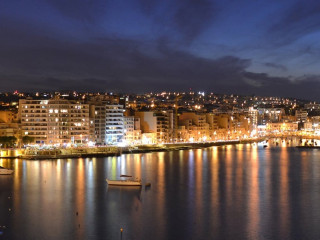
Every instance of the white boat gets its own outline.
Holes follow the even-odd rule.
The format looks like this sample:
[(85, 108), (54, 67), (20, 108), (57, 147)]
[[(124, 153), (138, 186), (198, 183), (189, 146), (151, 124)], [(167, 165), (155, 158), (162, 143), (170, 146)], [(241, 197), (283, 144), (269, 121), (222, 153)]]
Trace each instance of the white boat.
[(15, 171), (13, 170), (4, 168), (0, 166), (0, 175), (9, 175), (13, 173)]
[(106, 180), (108, 184), (109, 185), (126, 186), (142, 186), (141, 180), (137, 179), (133, 180), (134, 179), (129, 180), (131, 179), (125, 180), (114, 180), (106, 179)]

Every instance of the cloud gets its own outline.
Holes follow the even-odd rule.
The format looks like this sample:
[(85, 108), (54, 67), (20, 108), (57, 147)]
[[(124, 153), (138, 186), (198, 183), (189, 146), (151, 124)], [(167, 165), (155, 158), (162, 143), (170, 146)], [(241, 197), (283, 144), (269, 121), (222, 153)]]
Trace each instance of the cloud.
[(256, 83), (256, 86), (250, 89), (254, 93), (258, 95), (269, 96), (281, 96), (298, 98), (308, 100), (320, 100), (318, 92), (320, 85), (320, 75), (308, 75), (300, 77), (295, 78), (289, 77), (277, 77), (271, 76), (265, 73), (261, 73), (245, 72), (243, 76), (248, 79)]
[(298, 1), (293, 4), (285, 11), (281, 15), (278, 21), (271, 26), (267, 33), (269, 41), (271, 39), (273, 43), (279, 45), (283, 45), (290, 44), (303, 37), (314, 32), (318, 32), (320, 23), (320, 16), (319, 14), (320, 10), (320, 6), (318, 1), (311, 0), (306, 3), (302, 1)]
[(177, 30), (184, 36), (187, 41), (191, 41), (197, 37), (201, 32), (211, 25), (214, 17), (217, 12), (216, 6), (215, 6), (213, 1), (203, 0), (187, 0), (185, 1), (181, 1), (174, 15), (174, 23)]
[(269, 62), (268, 62), (264, 64), (265, 66), (279, 70), (283, 71), (287, 71), (287, 69), (284, 65), (280, 64), (273, 63)]
[(48, 3), (59, 11), (65, 16), (69, 18), (71, 18), (82, 21), (93, 22), (99, 18), (100, 16), (104, 14), (107, 8), (108, 0), (53, 0), (47, 0)]
[[(164, 33), (168, 32), (167, 35), (169, 35), (173, 32), (179, 34), (181, 38), (178, 40), (186, 44), (190, 44), (194, 40), (205, 30), (211, 25), (214, 19), (218, 12), (218, 9), (214, 1), (204, 0), (175, 0), (163, 1), (159, 5), (159, 1), (151, 0), (138, 0), (140, 7), (147, 16), (152, 18), (156, 23), (158, 25), (163, 26), (164, 29), (170, 29), (170, 31), (165, 30)], [(158, 12), (160, 8), (162, 11)]]
[[(50, 90), (104, 91), (139, 92), (169, 90), (184, 91), (189, 89), (202, 90), (219, 93), (253, 94), (267, 96), (282, 96), (319, 99), (318, 93), (320, 78), (316, 75), (310, 75), (292, 79), (288, 77), (274, 77), (264, 73), (256, 73), (248, 71), (252, 61), (234, 56), (226, 56), (214, 59), (200, 57), (173, 47), (162, 39), (154, 42), (113, 37), (107, 37), (93, 38), (85, 42), (76, 42), (71, 39), (57, 39), (44, 32), (35, 31), (30, 26), (2, 20), (1, 32), (5, 37), (0, 38), (0, 80), (2, 84), (2, 91), (7, 90), (33, 91)], [(277, 64), (269, 63), (270, 67)]]

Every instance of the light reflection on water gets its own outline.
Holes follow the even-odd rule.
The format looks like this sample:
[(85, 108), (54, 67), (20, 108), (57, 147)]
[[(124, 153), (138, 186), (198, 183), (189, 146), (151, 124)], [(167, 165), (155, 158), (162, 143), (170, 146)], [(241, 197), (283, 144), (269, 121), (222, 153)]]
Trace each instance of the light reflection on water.
[[(124, 228), (123, 239), (317, 239), (320, 235), (319, 223), (320, 219), (320, 150), (301, 150), (286, 147), (264, 148), (262, 146), (246, 144), (233, 146), (213, 147), (205, 149), (123, 155), (119, 157), (34, 161), (0, 159), (2, 166), (16, 169), (13, 176), (0, 176), (0, 234), (7, 239), (120, 239), (120, 228)], [(113, 187), (107, 186), (105, 178), (120, 179), (120, 174), (129, 174), (143, 179), (143, 183), (150, 182), (151, 188)]]

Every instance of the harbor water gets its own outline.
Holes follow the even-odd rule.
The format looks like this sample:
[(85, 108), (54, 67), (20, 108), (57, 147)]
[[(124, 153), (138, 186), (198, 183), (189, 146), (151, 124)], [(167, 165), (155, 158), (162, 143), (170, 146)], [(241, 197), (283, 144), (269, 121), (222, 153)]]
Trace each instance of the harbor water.
[[(0, 159), (0, 166), (15, 169), (14, 175), (9, 176), (0, 176), (0, 239), (140, 239), (144, 240), (179, 239), (306, 239), (320, 239), (320, 149), (298, 149), (285, 142), (266, 147), (255, 144), (244, 144), (198, 149), (138, 154), (125, 154), (115, 157), (46, 160)], [(128, 174), (142, 179), (143, 187), (107, 186), (106, 179), (120, 179), (120, 174)], [(145, 188), (145, 183), (152, 183)]]

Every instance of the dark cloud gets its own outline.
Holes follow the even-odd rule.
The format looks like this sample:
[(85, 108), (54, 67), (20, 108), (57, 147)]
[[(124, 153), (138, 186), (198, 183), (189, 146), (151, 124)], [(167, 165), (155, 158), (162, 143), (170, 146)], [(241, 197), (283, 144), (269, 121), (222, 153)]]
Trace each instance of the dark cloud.
[(100, 16), (104, 14), (107, 8), (108, 0), (53, 0), (47, 0), (47, 2), (63, 14), (64, 16), (78, 20), (90, 22), (97, 20)]
[(279, 70), (283, 71), (287, 71), (287, 69), (284, 65), (280, 64), (273, 63), (269, 62), (268, 62), (264, 64), (265, 66)]
[(279, 45), (283, 45), (292, 43), (302, 37), (314, 32), (319, 31), (320, 20), (320, 16), (319, 14), (320, 10), (320, 6), (319, 2), (314, 0), (307, 1), (309, 2), (299, 1), (296, 2), (284, 12), (281, 15), (278, 21), (274, 24), (271, 27), (267, 33), (268, 40), (272, 40), (272, 42)]
[[(264, 73), (254, 73), (247, 70), (251, 63), (250, 59), (242, 59), (232, 56), (228, 56), (216, 59), (209, 59), (198, 57), (192, 54), (177, 50), (172, 48), (163, 41), (153, 44), (125, 39), (109, 38), (100, 38), (86, 43), (62, 42), (58, 40), (45, 38), (39, 36), (34, 37), (32, 32), (31, 36), (25, 35), (19, 40), (23, 42), (29, 39), (37, 39), (34, 43), (27, 46), (21, 46), (14, 49), (6, 50), (7, 40), (0, 39), (0, 78), (2, 85), (2, 90), (27, 90), (31, 91), (54, 90), (109, 91), (137, 92), (171, 90), (181, 91), (191, 88), (201, 90), (225, 93), (268, 95), (274, 95), (296, 97), (308, 96), (312, 99), (319, 99), (316, 89), (320, 86), (317, 76), (310, 76), (292, 81), (288, 78), (277, 78)], [(151, 48), (155, 55), (146, 54), (142, 49)]]
[(174, 15), (174, 23), (177, 30), (189, 41), (191, 41), (195, 38), (204, 30), (211, 25), (214, 17), (217, 12), (216, 6), (215, 6), (213, 1), (203, 0), (185, 0), (187, 1), (182, 0), (177, 10)]
[(148, 14), (149, 15), (153, 14), (154, 12), (155, 14), (156, 9), (159, 4), (159, 1), (157, 0), (138, 0), (138, 2), (140, 6), (144, 13)]
[[(157, 24), (161, 25), (166, 29), (170, 29), (178, 33), (181, 37), (179, 40), (184, 43), (189, 44), (211, 25), (214, 19), (218, 12), (218, 8), (214, 1), (204, 0), (172, 0), (159, 4), (159, 1), (151, 0), (139, 0), (140, 6), (144, 13), (153, 18), (157, 23)], [(160, 12), (158, 11), (159, 7), (166, 9)], [(165, 29), (164, 33), (167, 31)], [(171, 34), (169, 30), (169, 35)]]
[(313, 75), (305, 76), (297, 78), (287, 77), (276, 77), (270, 76), (265, 73), (258, 73), (246, 72), (244, 75), (245, 78), (255, 82), (257, 86), (250, 88), (253, 92), (261, 95), (294, 97), (309, 100), (320, 100), (318, 90), (320, 87), (320, 75)]
[[(224, 93), (288, 96), (315, 99), (320, 99), (317, 91), (320, 81), (317, 75), (310, 75), (299, 78), (274, 77), (264, 73), (256, 73), (248, 71), (248, 67), (251, 66), (251, 60), (233, 56), (220, 57), (215, 59), (202, 57), (180, 50), (169, 43), (166, 38), (152, 41), (135, 40), (124, 38), (106, 36), (97, 38), (92, 37), (84, 41), (78, 41), (66, 38), (59, 38), (49, 29), (36, 28), (25, 23), (12, 21), (2, 17), (0, 21), (1, 36), (0, 41), (0, 71), (1, 91), (18, 89), (24, 91), (59, 90), (67, 89), (85, 91), (114, 91), (137, 92), (171, 90), (182, 91), (192, 88), (196, 90), (201, 90)], [(269, 67), (279, 68), (279, 64), (268, 62)]]

